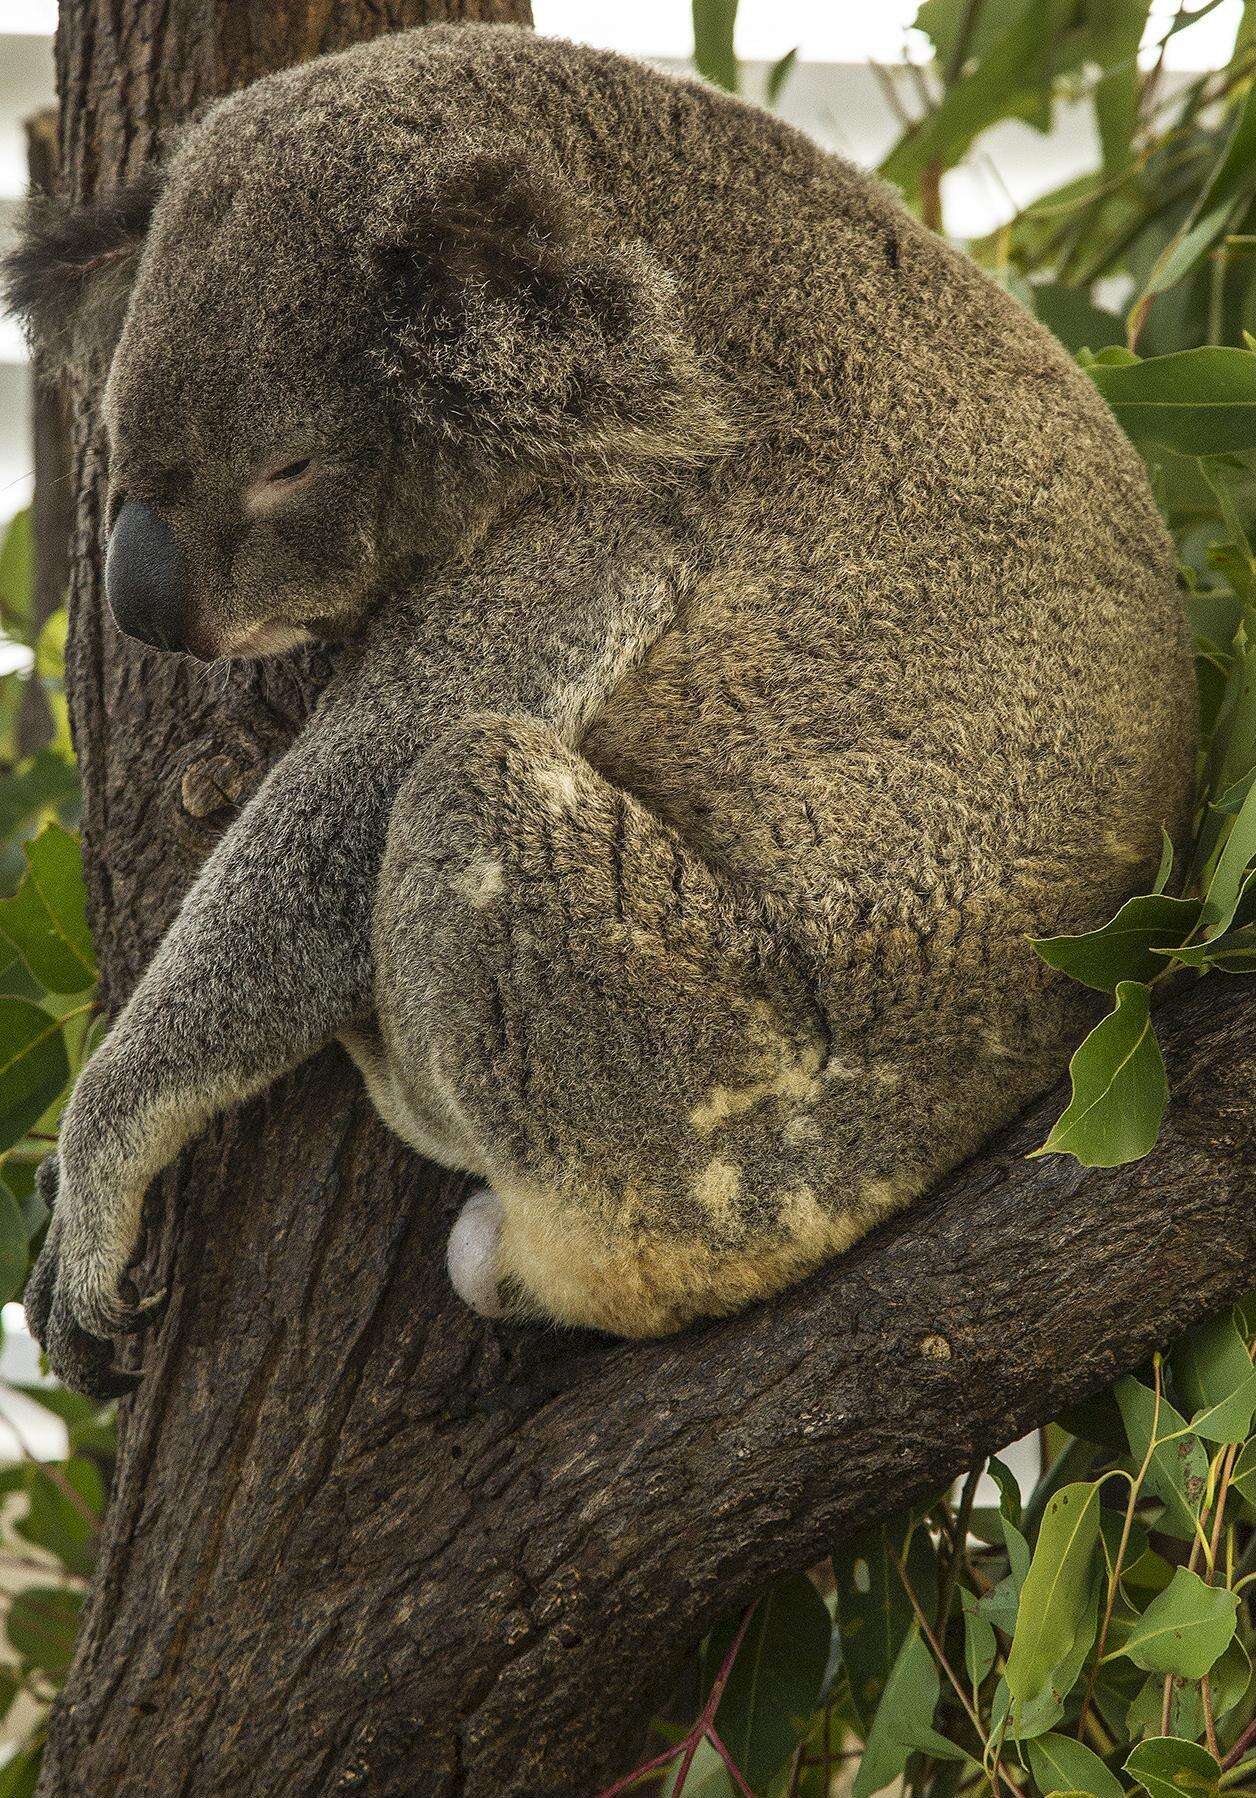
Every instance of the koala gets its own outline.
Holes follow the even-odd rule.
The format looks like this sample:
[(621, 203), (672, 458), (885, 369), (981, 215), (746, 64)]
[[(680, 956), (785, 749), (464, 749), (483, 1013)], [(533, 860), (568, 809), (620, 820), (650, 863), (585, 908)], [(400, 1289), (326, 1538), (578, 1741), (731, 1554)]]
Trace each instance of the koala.
[(338, 1038), (387, 1125), (416, 1150), (477, 1182), (446, 1245), (453, 1286), (478, 1313), (647, 1337), (737, 1309), (795, 1282), (911, 1200), (1055, 1079), (1097, 1001), (1038, 962), (1027, 938), (1094, 927), (1153, 873), (1165, 828), (1180, 841), (1190, 808), (1197, 705), (1173, 559), (1140, 464), (1088, 380), (1020, 305), (919, 224), (875, 181), (751, 105), (623, 58), (501, 26), (406, 31), (272, 76), (215, 105), (178, 137), (159, 172), (87, 206), (36, 213), (8, 268), (10, 296), (44, 353), (102, 390), (109, 451), (106, 594), (117, 627), (155, 652), (242, 659), (329, 641), (334, 671), (304, 729), (221, 839), (137, 988), (78, 1082), (45, 1183), (57, 1202), (26, 1301), (36, 1334), (71, 1385), (112, 1390), (111, 1335), (140, 1321), (122, 1293), (147, 1187), (204, 1123)]

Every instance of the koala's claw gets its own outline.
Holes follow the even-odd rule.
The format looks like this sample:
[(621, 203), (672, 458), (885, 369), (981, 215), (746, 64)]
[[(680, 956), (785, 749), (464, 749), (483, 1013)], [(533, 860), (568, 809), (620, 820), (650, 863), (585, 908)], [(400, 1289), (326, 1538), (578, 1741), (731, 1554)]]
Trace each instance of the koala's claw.
[[(108, 1334), (86, 1328), (72, 1313), (60, 1274), (59, 1231), (55, 1215), (43, 1248), (27, 1282), (23, 1300), (30, 1332), (44, 1349), (53, 1372), (70, 1387), (97, 1401), (119, 1397), (137, 1387), (141, 1375), (114, 1365), (114, 1346)], [(109, 1319), (108, 1329), (139, 1330), (147, 1324), (151, 1311), (167, 1296), (163, 1292), (125, 1309), (118, 1324)]]
[(113, 1346), (109, 1341), (92, 1335), (62, 1315), (62, 1307), (56, 1306), (44, 1345), (51, 1368), (66, 1385), (97, 1401), (120, 1397), (134, 1390), (141, 1378), (139, 1373), (122, 1369), (114, 1365)]
[(138, 1334), (147, 1329), (155, 1314), (161, 1311), (168, 1299), (168, 1288), (162, 1288), (155, 1292), (125, 1305), (112, 1325), (113, 1332), (117, 1334)]

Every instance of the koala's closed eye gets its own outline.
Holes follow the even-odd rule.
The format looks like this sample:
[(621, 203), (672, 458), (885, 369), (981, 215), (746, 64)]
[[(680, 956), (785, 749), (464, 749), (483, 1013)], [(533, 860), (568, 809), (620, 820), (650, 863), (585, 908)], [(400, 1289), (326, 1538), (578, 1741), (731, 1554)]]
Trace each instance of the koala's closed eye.
[(323, 470), (323, 465), (316, 457), (306, 455), (279, 462), (267, 468), (249, 485), (244, 496), (246, 509), (255, 515), (269, 511), (283, 504), (291, 497), (312, 484)]

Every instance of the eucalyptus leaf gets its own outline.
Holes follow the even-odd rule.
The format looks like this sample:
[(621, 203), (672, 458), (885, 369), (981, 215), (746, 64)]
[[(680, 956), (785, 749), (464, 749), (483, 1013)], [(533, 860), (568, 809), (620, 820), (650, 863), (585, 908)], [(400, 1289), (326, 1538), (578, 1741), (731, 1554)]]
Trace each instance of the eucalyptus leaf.
[[(818, 1701), (828, 1662), (832, 1627), (827, 1607), (806, 1575), (797, 1574), (778, 1580), (758, 1603), (728, 1677), (715, 1718), (717, 1731), (751, 1786), (763, 1786), (793, 1752)], [(739, 1621), (731, 1619), (712, 1634), (704, 1658), (707, 1690), (726, 1657)]]
[(1141, 1466), (1152, 1443), (1153, 1421), (1155, 1429), (1155, 1444), (1145, 1477), (1148, 1488), (1165, 1506), (1158, 1528), (1182, 1540), (1193, 1541), (1197, 1535), (1199, 1515), (1207, 1485), (1209, 1461), (1201, 1444), (1166, 1397), (1161, 1396), (1157, 1415), (1156, 1394), (1129, 1375), (1116, 1384), (1115, 1396), (1126, 1426), (1131, 1454), (1136, 1465)]
[(1099, 1489), (1096, 1484), (1078, 1483), (1061, 1488), (1049, 1501), (1041, 1523), (1031, 1566), (1022, 1590), (1019, 1616), (1005, 1674), (1012, 1699), (1024, 1705), (1044, 1691), (1054, 1670), (1075, 1641), (1092, 1587), (1092, 1573), (1099, 1530)]
[(0, 902), (0, 934), (11, 943), (40, 987), (58, 994), (80, 993), (96, 984), (96, 968), (86, 916), (86, 899), (79, 839), (54, 821), (23, 846), (28, 867), (15, 896)]
[[(105, 1494), (100, 1474), (93, 1462), (80, 1454), (61, 1464), (56, 1482), (41, 1463), (27, 1463), (27, 1506), (14, 1523), (15, 1532), (32, 1545), (48, 1551), (70, 1571), (87, 1577), (95, 1565), (95, 1521), (103, 1514)], [(78, 1504), (70, 1497), (67, 1486), (78, 1498)]]
[(965, 1666), (970, 1686), (975, 1690), (982, 1685), (992, 1669), (997, 1652), (997, 1641), (993, 1625), (979, 1612), (976, 1596), (966, 1589), (960, 1591), (964, 1626)]
[(734, 44), (738, 0), (692, 0), (692, 16), (694, 36), (694, 62), (700, 74), (717, 85), (735, 93), (739, 86), (739, 66)]
[(913, 1752), (922, 1751), (941, 1759), (968, 1757), (932, 1727), (940, 1692), (940, 1675), (918, 1628), (914, 1626), (901, 1647), (874, 1718), (853, 1783), (852, 1798), (868, 1798), (900, 1779)]
[(1, 996), (0, 1001), (0, 1152), (17, 1143), (59, 1097), (70, 1074), (61, 1022), (40, 1007), (17, 997)]
[(1026, 1750), (1035, 1781), (1045, 1798), (1055, 1793), (1087, 1793), (1092, 1798), (1123, 1798), (1123, 1789), (1120, 1782), (1094, 1751), (1077, 1741), (1057, 1733), (1048, 1733), (1028, 1743)]
[(1135, 1747), (1125, 1762), (1125, 1768), (1152, 1798), (1211, 1798), (1217, 1791), (1221, 1770), (1220, 1765), (1207, 1749), (1195, 1743), (1172, 1736), (1152, 1737)]
[(26, 1224), (20, 1205), (6, 1183), (0, 1181), (0, 1305), (19, 1296), (26, 1278), (29, 1258), (29, 1240)]
[(1088, 1035), (1069, 1062), (1073, 1099), (1054, 1125), (1045, 1143), (1032, 1154), (1069, 1153), (1085, 1166), (1112, 1167), (1141, 1157), (1155, 1145), (1168, 1097), (1163, 1058), (1150, 1022), (1150, 988), (1137, 982), (1121, 981), (1116, 988), (1116, 1007)]
[[(894, 1558), (902, 1549), (909, 1525), (900, 1517), (849, 1538), (835, 1548), (832, 1559), (837, 1599), (837, 1623), (855, 1711), (866, 1734), (905, 1638), (913, 1625), (914, 1613)], [(931, 1614), (937, 1603), (936, 1555), (925, 1531), (912, 1530), (906, 1556), (908, 1580), (926, 1614)]]
[(1256, 448), (1256, 356), (1250, 350), (1208, 345), (1136, 362), (1095, 360), (1088, 371), (1125, 430), (1136, 439), (1154, 438), (1182, 454), (1201, 456)]
[(1256, 1409), (1256, 1371), (1231, 1309), (1193, 1329), (1175, 1346), (1170, 1359), (1177, 1391), (1194, 1412), (1189, 1424), (1194, 1434), (1216, 1443), (1242, 1443), (1250, 1432)]
[(1235, 1594), (1223, 1588), (1209, 1586), (1189, 1568), (1178, 1567), (1169, 1586), (1153, 1599), (1119, 1650), (1143, 1670), (1197, 1680), (1207, 1674), (1234, 1637), (1238, 1601)]
[(71, 1660), (82, 1602), (77, 1594), (63, 1587), (32, 1586), (24, 1588), (12, 1598), (7, 1615), (6, 1628), (9, 1642), (23, 1662), (45, 1673), (58, 1682), (63, 1678)]
[(1203, 902), (1150, 893), (1129, 899), (1108, 923), (1089, 933), (1032, 940), (1032, 945), (1039, 956), (1051, 966), (1083, 984), (1100, 991), (1114, 991), (1121, 981), (1149, 982), (1164, 971), (1165, 961), (1154, 953), (1183, 943), (1198, 925)]

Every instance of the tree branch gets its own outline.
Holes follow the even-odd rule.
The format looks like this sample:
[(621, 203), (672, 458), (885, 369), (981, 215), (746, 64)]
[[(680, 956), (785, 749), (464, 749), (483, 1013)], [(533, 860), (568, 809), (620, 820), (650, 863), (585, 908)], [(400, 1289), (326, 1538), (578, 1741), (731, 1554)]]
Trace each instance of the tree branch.
[[(250, 1792), (586, 1796), (626, 1766), (684, 1648), (778, 1573), (810, 1563), (838, 1537), (942, 1486), (973, 1461), (1110, 1380), (1256, 1280), (1252, 1006), (1242, 982), (1213, 978), (1160, 1012), (1175, 1100), (1162, 1144), (1143, 1164), (1091, 1173), (1064, 1159), (1025, 1162), (1060, 1104), (1053, 1095), (927, 1198), (805, 1285), (748, 1314), (658, 1343), (624, 1345), (550, 1331), (496, 1330), (459, 1309), (439, 1266), (457, 1183), (406, 1212), (422, 1170), (400, 1151), (384, 1152), (339, 1058), (323, 1057), (285, 1101), (236, 1121), (194, 1159), (239, 1158), (240, 1181), (181, 1219), (176, 1296), (131, 1416), (102, 1572), (55, 1747), (78, 1740), (106, 1790), (123, 1794), (226, 1792), (247, 1770)], [(292, 1132), (293, 1104), (303, 1119), (302, 1210), (286, 1225), (249, 1197)]]

